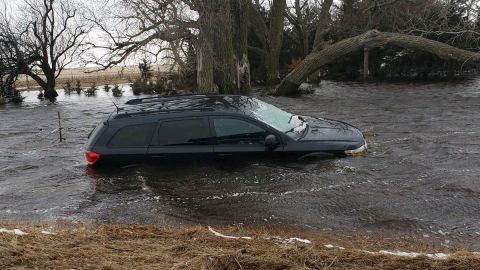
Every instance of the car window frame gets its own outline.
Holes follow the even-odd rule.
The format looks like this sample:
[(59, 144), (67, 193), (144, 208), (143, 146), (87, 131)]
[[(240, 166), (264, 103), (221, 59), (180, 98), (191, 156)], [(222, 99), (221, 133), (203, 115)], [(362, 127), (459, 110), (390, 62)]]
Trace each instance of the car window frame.
[[(149, 148), (169, 148), (190, 147), (203, 147), (201, 146), (210, 147), (214, 145), (213, 133), (212, 135), (211, 130), (210, 123), (207, 116), (187, 116), (183, 117), (164, 118), (157, 121), (157, 125), (154, 133), (151, 139), (150, 143)], [(203, 120), (206, 125), (206, 129), (208, 133), (209, 137), (209, 142), (206, 144), (197, 144), (177, 145), (161, 145), (157, 143), (159, 139), (158, 135), (162, 125), (162, 123), (172, 121), (193, 120), (191, 119), (199, 119)]]
[(271, 134), (276, 136), (282, 145), (284, 142), (284, 137), (279, 134), (280, 133), (268, 125), (262, 122), (252, 118), (239, 116), (235, 115), (210, 115), (208, 118), (211, 131), (211, 135), (213, 139), (214, 146), (232, 146), (255, 147), (261, 147), (259, 146), (265, 147), (261, 144), (219, 144), (218, 141), (214, 123), (214, 118), (224, 118), (240, 120), (247, 122), (254, 125), (267, 131), (267, 135)]

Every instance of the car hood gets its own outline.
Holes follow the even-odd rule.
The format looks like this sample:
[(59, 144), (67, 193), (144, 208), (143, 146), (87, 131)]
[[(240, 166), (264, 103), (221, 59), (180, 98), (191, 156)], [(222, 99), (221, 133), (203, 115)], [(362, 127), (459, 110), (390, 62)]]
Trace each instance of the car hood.
[(308, 126), (307, 132), (300, 141), (340, 141), (347, 142), (364, 143), (363, 134), (356, 128), (348, 124), (338, 121), (323, 118), (319, 118), (309, 117), (304, 116), (303, 118), (306, 122)]

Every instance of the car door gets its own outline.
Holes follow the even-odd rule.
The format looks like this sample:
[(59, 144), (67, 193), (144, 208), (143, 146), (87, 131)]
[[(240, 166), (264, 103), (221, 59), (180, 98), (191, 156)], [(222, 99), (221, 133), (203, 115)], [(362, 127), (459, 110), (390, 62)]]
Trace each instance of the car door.
[(267, 128), (260, 125), (249, 119), (236, 117), (222, 116), (210, 116), (210, 124), (212, 132), (215, 137), (214, 153), (219, 157), (245, 158), (260, 157), (273, 157), (284, 150), (282, 145), (272, 149), (265, 147), (265, 137), (273, 132)]
[(191, 117), (189, 118), (183, 118), (165, 119), (160, 121), (151, 143), (148, 149), (148, 155), (151, 160), (158, 160), (162, 162), (181, 159), (186, 160), (202, 160), (211, 156), (213, 152), (213, 143), (210, 131), (208, 119), (207, 117)]

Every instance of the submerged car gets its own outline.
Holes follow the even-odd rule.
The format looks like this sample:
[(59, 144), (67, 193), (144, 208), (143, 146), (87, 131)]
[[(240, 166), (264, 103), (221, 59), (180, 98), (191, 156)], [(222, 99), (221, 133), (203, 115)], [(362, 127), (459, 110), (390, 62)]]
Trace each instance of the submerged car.
[(91, 132), (86, 148), (86, 158), (90, 166), (105, 164), (132, 164), (151, 161), (163, 162), (177, 158), (192, 158), (196, 160), (204, 160), (211, 157), (224, 159), (233, 158), (252, 158), (257, 157), (270, 158), (283, 157), (299, 159), (332, 156), (358, 156), (367, 152), (367, 144), (362, 133), (351, 125), (338, 121), (314, 117), (295, 115), (284, 111), (268, 103), (252, 97), (232, 95), (204, 95), (198, 94), (161, 97), (154, 97), (130, 100), (123, 106), (114, 111)]

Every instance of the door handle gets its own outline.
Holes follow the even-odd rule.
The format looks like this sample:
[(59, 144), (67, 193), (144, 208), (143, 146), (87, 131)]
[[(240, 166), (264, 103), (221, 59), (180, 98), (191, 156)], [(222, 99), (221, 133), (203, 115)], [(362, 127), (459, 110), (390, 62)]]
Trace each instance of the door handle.
[(232, 154), (230, 153), (220, 153), (216, 155), (222, 157), (227, 156), (232, 156)]
[(152, 155), (153, 158), (164, 158), (167, 156), (163, 155)]

